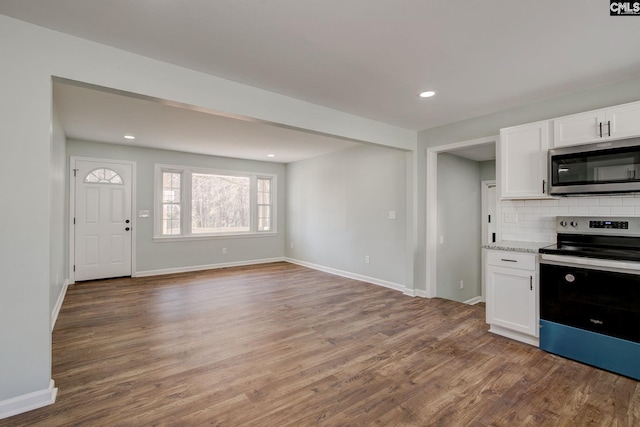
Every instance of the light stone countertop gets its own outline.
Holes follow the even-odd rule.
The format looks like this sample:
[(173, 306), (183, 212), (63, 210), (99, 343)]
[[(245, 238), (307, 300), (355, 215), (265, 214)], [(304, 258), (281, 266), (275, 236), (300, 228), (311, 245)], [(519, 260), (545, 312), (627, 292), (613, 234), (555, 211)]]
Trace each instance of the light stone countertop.
[(538, 253), (539, 248), (551, 245), (553, 243), (545, 242), (534, 242), (512, 241), (500, 241), (496, 242), (482, 245), (483, 248), (494, 250), (499, 250), (519, 252), (523, 252)]

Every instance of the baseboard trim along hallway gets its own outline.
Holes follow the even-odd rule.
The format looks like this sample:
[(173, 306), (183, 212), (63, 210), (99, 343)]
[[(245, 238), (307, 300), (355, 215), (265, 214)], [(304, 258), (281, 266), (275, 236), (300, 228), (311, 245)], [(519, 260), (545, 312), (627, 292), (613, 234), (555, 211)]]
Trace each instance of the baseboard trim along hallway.
[(45, 389), (14, 397), (0, 402), (0, 420), (6, 418), (43, 407), (55, 403), (58, 390), (54, 385), (54, 380), (50, 380), (49, 387)]

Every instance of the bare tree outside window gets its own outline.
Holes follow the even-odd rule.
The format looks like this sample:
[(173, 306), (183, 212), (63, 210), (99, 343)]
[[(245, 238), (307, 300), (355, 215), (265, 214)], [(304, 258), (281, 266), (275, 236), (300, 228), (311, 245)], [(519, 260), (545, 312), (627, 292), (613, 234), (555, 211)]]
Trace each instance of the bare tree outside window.
[(192, 202), (191, 207), (191, 225), (193, 234), (203, 234), (225, 232), (243, 232), (250, 231), (250, 192), (251, 186), (249, 177), (226, 176), (209, 174), (193, 173), (191, 183)]

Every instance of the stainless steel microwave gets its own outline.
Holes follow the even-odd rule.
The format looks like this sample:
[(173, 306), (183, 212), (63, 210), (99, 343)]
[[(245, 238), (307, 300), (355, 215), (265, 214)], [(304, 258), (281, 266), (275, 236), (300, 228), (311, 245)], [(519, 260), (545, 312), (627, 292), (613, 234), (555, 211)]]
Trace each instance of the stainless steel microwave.
[(592, 144), (557, 148), (548, 150), (548, 190), (550, 195), (561, 195), (599, 194), (629, 192), (640, 192), (640, 137), (620, 140), (596, 143)]

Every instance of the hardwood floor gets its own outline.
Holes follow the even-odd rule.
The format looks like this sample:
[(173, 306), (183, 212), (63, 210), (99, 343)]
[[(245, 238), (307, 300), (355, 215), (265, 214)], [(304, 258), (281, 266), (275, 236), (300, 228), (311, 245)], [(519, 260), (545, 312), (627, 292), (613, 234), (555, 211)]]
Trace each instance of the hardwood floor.
[(85, 283), (70, 286), (53, 334), (53, 377), (59, 390), (56, 404), (0, 421), (0, 426), (257, 426), (634, 426), (640, 425), (640, 382), (570, 361), (517, 342), (488, 333), (483, 308), (440, 299), (411, 298), (395, 291), (285, 263), (135, 279), (118, 279)]

